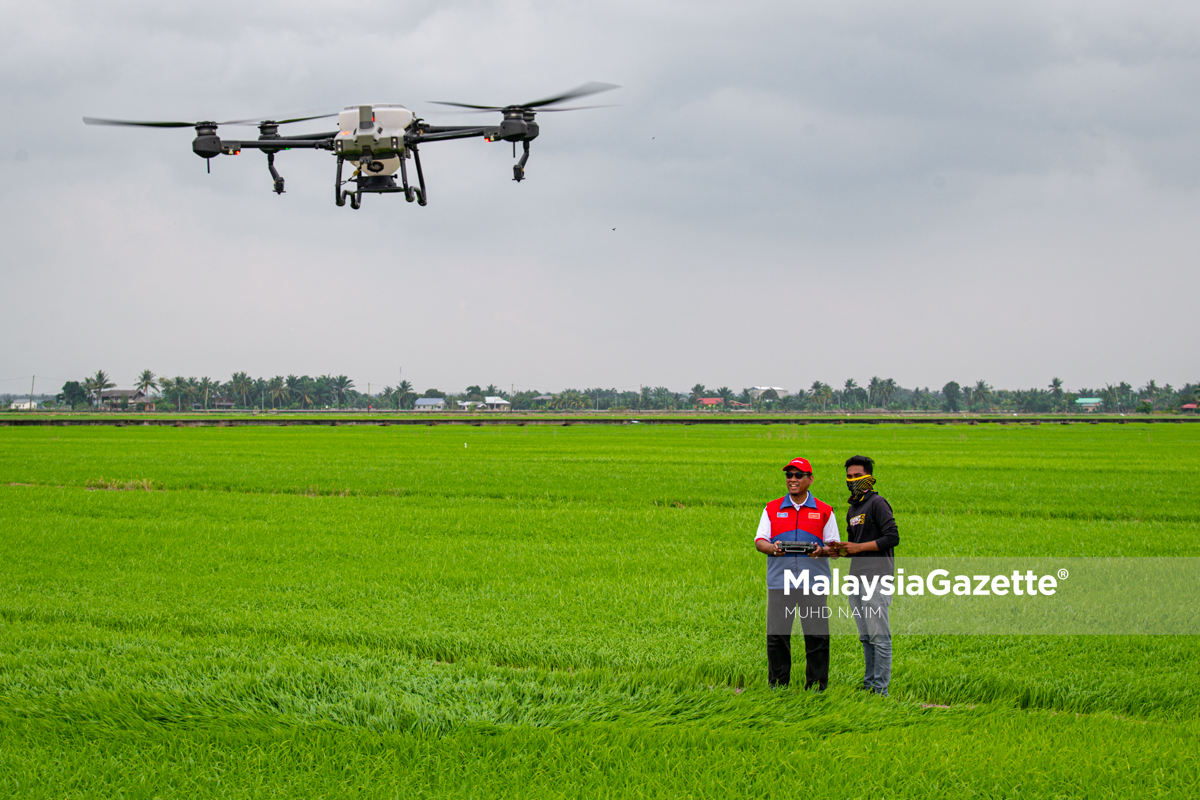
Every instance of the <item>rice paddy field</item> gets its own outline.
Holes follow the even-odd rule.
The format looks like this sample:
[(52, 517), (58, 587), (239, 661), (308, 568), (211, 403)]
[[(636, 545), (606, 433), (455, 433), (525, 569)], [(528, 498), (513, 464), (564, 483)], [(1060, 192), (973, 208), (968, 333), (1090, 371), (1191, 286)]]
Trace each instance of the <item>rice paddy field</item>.
[(878, 459), (878, 487), (896, 509), (906, 556), (1194, 556), (1200, 524), (1200, 425), (943, 425), (820, 426), (0, 428), (0, 795), (55, 798), (252, 797), (458, 798), (615, 797), (1194, 797), (1200, 782), (1200, 642), (1193, 636), (898, 636), (890, 698), (859, 693), (861, 650), (854, 636), (833, 637), (830, 691), (820, 694), (766, 687), (764, 564), (751, 542), (763, 504), (784, 493), (781, 466), (800, 454), (817, 468), (814, 493), (845, 514), (842, 461), (858, 452)]

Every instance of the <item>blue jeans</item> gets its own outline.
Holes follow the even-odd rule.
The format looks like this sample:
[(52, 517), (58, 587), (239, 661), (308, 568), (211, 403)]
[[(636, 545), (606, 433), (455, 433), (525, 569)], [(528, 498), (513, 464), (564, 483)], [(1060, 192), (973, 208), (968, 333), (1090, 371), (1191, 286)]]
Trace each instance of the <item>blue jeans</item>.
[(855, 619), (863, 649), (865, 665), (863, 688), (887, 696), (891, 675), (892, 647), (888, 612), (892, 597), (877, 592), (867, 601), (860, 595), (848, 595), (847, 599)]

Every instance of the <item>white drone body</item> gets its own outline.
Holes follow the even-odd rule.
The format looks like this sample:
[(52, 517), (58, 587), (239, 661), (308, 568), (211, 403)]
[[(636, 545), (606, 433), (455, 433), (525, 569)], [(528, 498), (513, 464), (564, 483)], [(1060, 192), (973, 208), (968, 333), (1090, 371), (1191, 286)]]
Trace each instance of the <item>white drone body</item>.
[(400, 104), (347, 105), (338, 115), (339, 130), (334, 139), (334, 150), (361, 171), (364, 153), (370, 154), (366, 165), (370, 175), (385, 176), (394, 175), (400, 166), (400, 158), (411, 157), (405, 145), (405, 133), (416, 118), (412, 111)]

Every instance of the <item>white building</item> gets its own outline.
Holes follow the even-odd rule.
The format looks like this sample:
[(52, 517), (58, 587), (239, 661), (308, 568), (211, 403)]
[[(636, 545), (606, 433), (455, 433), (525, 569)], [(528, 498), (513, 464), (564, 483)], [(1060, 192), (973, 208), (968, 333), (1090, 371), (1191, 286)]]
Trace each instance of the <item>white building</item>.
[(773, 390), (780, 400), (789, 396), (789, 391), (781, 387), (767, 386), (757, 386), (749, 389), (749, 394), (756, 400), (760, 399), (761, 395), (765, 393), (769, 390)]
[(39, 404), (33, 401), (24, 401), (22, 402), (15, 402), (11, 404), (11, 408), (15, 410), (35, 410)]
[(419, 411), (441, 411), (445, 409), (445, 402), (444, 398), (438, 398), (420, 398), (415, 401), (415, 409)]
[(490, 396), (485, 397), (482, 405), (489, 411), (505, 411), (510, 410), (511, 406), (509, 402), (500, 397)]

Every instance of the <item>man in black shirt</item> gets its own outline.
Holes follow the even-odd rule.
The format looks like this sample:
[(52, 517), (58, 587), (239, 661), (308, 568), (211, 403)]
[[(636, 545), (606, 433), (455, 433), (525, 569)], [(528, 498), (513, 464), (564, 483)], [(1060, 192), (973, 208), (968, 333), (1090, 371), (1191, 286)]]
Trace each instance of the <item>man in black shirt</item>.
[(865, 664), (863, 689), (886, 696), (890, 682), (892, 651), (888, 611), (892, 596), (881, 592), (881, 577), (894, 574), (894, 548), (900, 543), (897, 526), (889, 503), (875, 491), (874, 462), (868, 457), (856, 455), (846, 461), (846, 478), (850, 494), (847, 516), (847, 541), (833, 545), (839, 555), (852, 556), (850, 574), (858, 577), (859, 593), (847, 596), (863, 648)]

